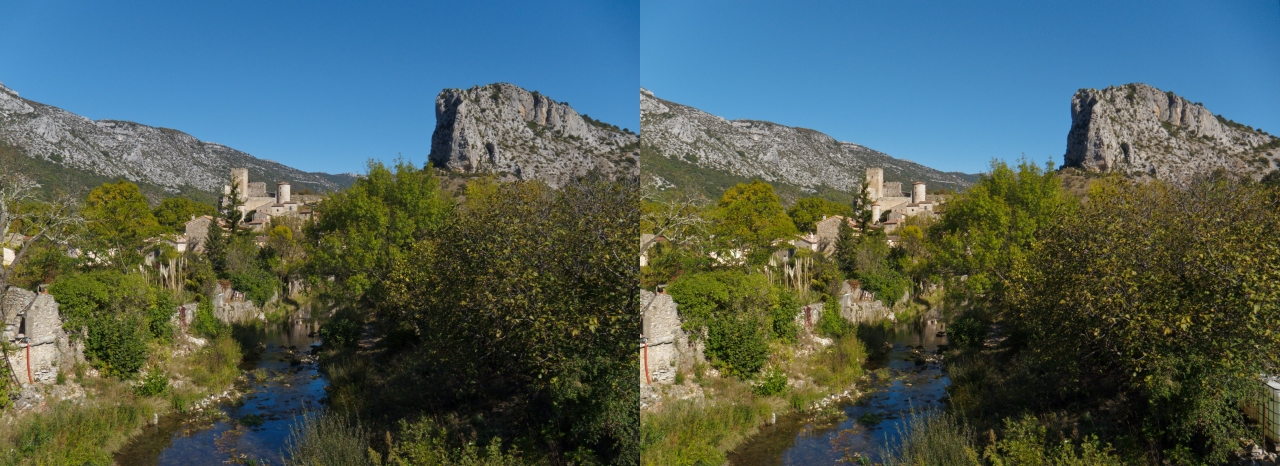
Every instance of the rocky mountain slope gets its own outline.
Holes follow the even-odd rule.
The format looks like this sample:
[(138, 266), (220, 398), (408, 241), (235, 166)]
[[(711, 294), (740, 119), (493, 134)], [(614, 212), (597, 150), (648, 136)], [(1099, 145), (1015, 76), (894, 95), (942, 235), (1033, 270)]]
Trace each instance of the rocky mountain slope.
[(1202, 105), (1145, 84), (1137, 83), (1103, 89), (1081, 89), (1072, 97), (1072, 125), (1068, 135), (1064, 167), (1074, 167), (1093, 172), (1117, 172), (1136, 177), (1150, 177), (1173, 182), (1184, 182), (1197, 175), (1223, 169), (1257, 179), (1276, 168), (1280, 150), (1280, 139), (1259, 130), (1232, 121), (1211, 112)]
[(976, 180), (976, 175), (938, 171), (910, 161), (898, 159), (858, 144), (838, 141), (818, 131), (753, 120), (728, 120), (691, 107), (664, 100), (645, 89), (640, 89), (642, 164), (646, 180), (658, 184), (680, 185), (680, 178), (697, 183), (681, 173), (693, 169), (730, 175), (735, 178), (758, 178), (772, 183), (794, 186), (809, 194), (829, 189), (855, 192), (868, 167), (883, 167), (886, 181), (899, 181), (907, 185), (915, 181), (924, 181), (930, 189), (964, 189)]
[(638, 135), (579, 114), (569, 105), (507, 83), (498, 83), (466, 89), (444, 89), (436, 99), (436, 127), (433, 134), (430, 158), (433, 165), (456, 172), (470, 173), (485, 172), (525, 179), (540, 179), (556, 187), (566, 180), (595, 168), (609, 174), (623, 173), (638, 174)]
[[(41, 167), (43, 183), (65, 183), (67, 179), (59, 177), (61, 167), (68, 173), (86, 173), (96, 180), (126, 179), (139, 184), (157, 187), (167, 193), (198, 191), (210, 194), (220, 193), (223, 185), (228, 183), (231, 167), (247, 167), (254, 181), (290, 181), (296, 190), (307, 188), (320, 192), (339, 189), (353, 182), (355, 176), (304, 172), (272, 161), (259, 159), (221, 144), (201, 141), (181, 131), (116, 120), (92, 120), (61, 109), (22, 98), (18, 93), (0, 84), (0, 144), (33, 159), (20, 164), (26, 167)], [(63, 186), (69, 192), (84, 186)]]

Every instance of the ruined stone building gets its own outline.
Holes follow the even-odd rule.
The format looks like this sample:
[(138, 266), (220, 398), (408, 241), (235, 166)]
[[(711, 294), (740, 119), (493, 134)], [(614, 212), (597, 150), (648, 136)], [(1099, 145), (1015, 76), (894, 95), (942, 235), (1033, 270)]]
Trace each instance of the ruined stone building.
[[(906, 195), (902, 192), (901, 183), (883, 181), (883, 168), (867, 168), (866, 173), (866, 189), (871, 203), (871, 209), (873, 222), (882, 226), (886, 232), (893, 232), (904, 218), (924, 214), (933, 215), (937, 206), (942, 202), (942, 198), (928, 195), (925, 183), (917, 181), (913, 183), (910, 195)], [(890, 215), (882, 223), (882, 218), (887, 211)]]
[(17, 382), (23, 385), (35, 383), (45, 384), (54, 383), (60, 370), (69, 370), (75, 363), (84, 361), (82, 343), (72, 341), (62, 327), (58, 304), (52, 296), (42, 291), (38, 293), (15, 287), (10, 287), (0, 295), (0, 312), (4, 326), (0, 336), (10, 349), (4, 356)]

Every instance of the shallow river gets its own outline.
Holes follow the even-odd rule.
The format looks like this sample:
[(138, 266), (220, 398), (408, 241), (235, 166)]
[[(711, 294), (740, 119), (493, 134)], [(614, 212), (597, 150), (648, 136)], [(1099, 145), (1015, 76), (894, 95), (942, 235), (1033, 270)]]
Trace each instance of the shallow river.
[[(866, 393), (860, 400), (840, 406), (844, 414), (834, 424), (829, 420), (817, 424), (800, 415), (779, 419), (776, 425), (763, 427), (759, 433), (729, 455), (730, 464), (757, 466), (846, 464), (859, 456), (878, 463), (886, 446), (895, 444), (908, 427), (913, 412), (942, 408), (950, 382), (937, 355), (939, 345), (946, 345), (946, 336), (936, 336), (941, 327), (931, 322), (921, 324), (900, 323), (891, 330), (864, 331), (859, 333), (873, 353), (867, 364), (868, 370), (887, 369), (887, 377), (872, 377), (873, 383), (859, 383), (859, 389)], [(887, 348), (886, 343), (892, 345), (892, 350), (875, 352), (875, 348)]]
[(157, 426), (149, 426), (116, 454), (116, 463), (123, 465), (179, 465), (183, 466), (220, 465), (250, 459), (276, 465), (284, 464), (282, 455), (289, 432), (299, 416), (308, 411), (322, 409), (320, 400), (325, 396), (326, 377), (320, 374), (313, 358), (306, 357), (318, 340), (308, 335), (318, 328), (315, 324), (300, 319), (285, 324), (265, 325), (263, 329), (237, 328), (236, 336), (246, 350), (242, 368), (250, 374), (236, 386), (244, 395), (238, 402), (219, 404), (220, 415), (195, 417), (189, 414), (174, 414), (161, 418)]

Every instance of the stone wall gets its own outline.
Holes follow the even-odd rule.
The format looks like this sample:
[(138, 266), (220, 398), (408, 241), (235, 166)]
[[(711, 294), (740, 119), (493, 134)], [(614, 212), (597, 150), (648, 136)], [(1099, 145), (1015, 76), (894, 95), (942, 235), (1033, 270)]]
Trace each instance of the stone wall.
[(642, 335), (646, 340), (641, 345), (641, 385), (670, 384), (674, 382), (676, 372), (680, 370), (691, 373), (694, 363), (705, 362), (703, 341), (691, 341), (688, 335), (681, 327), (682, 323), (678, 314), (677, 305), (670, 296), (664, 293), (657, 294), (641, 289)]
[(234, 290), (229, 283), (220, 281), (216, 287), (213, 300), (213, 308), (215, 317), (227, 323), (241, 323), (256, 320), (265, 320), (265, 315), (260, 308), (251, 301), (247, 300), (242, 292)]
[(82, 341), (72, 341), (62, 327), (58, 304), (52, 296), (44, 293), (37, 293), (11, 286), (0, 298), (0, 314), (4, 318), (3, 340), (17, 350), (8, 352), (7, 359), (13, 372), (22, 384), (35, 383), (49, 384), (56, 381), (59, 370), (69, 370), (75, 363), (84, 361)]

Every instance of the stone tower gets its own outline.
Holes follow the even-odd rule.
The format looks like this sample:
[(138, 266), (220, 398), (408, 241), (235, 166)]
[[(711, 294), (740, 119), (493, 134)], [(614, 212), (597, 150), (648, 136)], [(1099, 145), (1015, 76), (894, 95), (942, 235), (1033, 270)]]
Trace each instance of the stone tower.
[(878, 202), (874, 202), (871, 206), (872, 217), (871, 222), (872, 224), (876, 224), (880, 222), (880, 218), (882, 215), (883, 206)]
[(290, 202), (291, 192), (290, 194), (291, 185), (287, 182), (279, 182), (277, 185), (277, 190), (276, 203), (282, 204)]
[(924, 182), (914, 182), (912, 188), (912, 203), (921, 203), (925, 202), (926, 198), (926, 188)]
[(249, 189), (248, 172), (247, 168), (234, 168), (231, 170), (232, 180), (238, 192), (240, 198), (239, 201), (242, 202), (246, 201), (249, 195)]
[(868, 192), (870, 200), (875, 201), (882, 197), (884, 193), (883, 192), (884, 176), (882, 168), (868, 168), (866, 171), (866, 188)]

